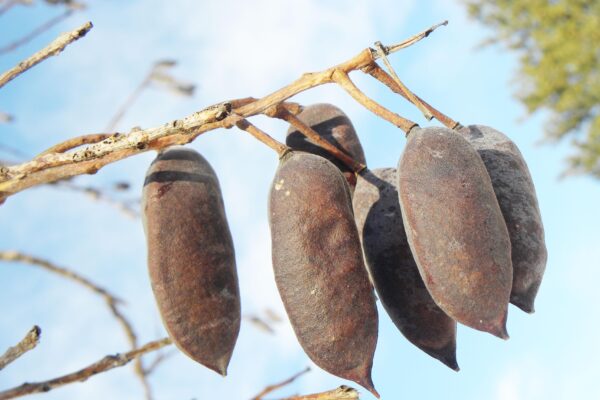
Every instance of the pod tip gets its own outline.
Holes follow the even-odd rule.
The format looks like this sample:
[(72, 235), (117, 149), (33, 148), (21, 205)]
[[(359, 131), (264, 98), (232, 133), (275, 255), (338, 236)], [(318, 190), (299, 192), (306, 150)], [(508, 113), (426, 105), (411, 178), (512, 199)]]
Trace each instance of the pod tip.
[(369, 373), (362, 378), (355, 381), (371, 393), (378, 399), (380, 399), (381, 398), (379, 394), (375, 388), (370, 375)]
[(508, 311), (505, 311), (505, 312), (502, 318), (498, 322), (498, 323), (492, 326), (491, 327), (489, 331), (492, 334), (504, 340), (508, 340), (509, 339), (509, 335), (506, 328), (507, 316)]

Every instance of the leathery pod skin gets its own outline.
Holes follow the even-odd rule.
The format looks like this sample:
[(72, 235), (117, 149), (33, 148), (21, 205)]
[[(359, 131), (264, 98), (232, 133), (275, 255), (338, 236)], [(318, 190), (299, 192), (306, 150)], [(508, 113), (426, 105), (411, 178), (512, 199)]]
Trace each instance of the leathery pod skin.
[[(364, 152), (354, 127), (348, 116), (340, 109), (333, 105), (325, 103), (319, 103), (304, 107), (303, 111), (295, 116), (318, 133), (321, 137), (349, 155), (356, 161), (366, 165)], [(322, 156), (332, 162), (341, 170), (349, 184), (351, 191), (354, 189), (356, 182), (355, 174), (343, 163), (333, 156), (326, 150), (315, 143), (291, 126), (288, 130), (286, 138), (286, 143), (291, 149), (303, 151)]]
[(144, 184), (142, 209), (148, 246), (148, 262), (151, 284), (163, 322), (175, 345), (184, 353), (194, 360), (224, 376), (239, 332), (241, 309), (233, 243), (226, 217), (219, 182), (213, 169), (203, 157), (193, 150), (179, 147), (169, 149), (159, 154), (148, 170)]
[(511, 249), (509, 235), (488, 174), (481, 159), (473, 147), (459, 134), (447, 128), (432, 127), (424, 129), (415, 128), (410, 133), (398, 167), (398, 187), (401, 210), (410, 247), (425, 284), (437, 305), (456, 321), (473, 328), (491, 333), (501, 338), (507, 339), (506, 325), (507, 311), (512, 284)]
[(353, 202), (355, 218), (364, 253), (366, 265), (381, 303), (396, 326), (409, 341), (429, 355), (437, 359), (452, 369), (459, 370), (456, 358), (456, 322), (436, 305), (424, 284), (410, 249), (404, 228), (396, 186), (397, 176), (395, 168), (384, 168), (371, 170), (365, 169), (358, 176)]
[(289, 318), (299, 342), (308, 356), (321, 368), (337, 376), (354, 381), (366, 388), (379, 398), (371, 379), (371, 370), (378, 332), (378, 318), (374, 294), (364, 265), (348, 187), (340, 171), (330, 162), (322, 157), (307, 153), (293, 151), (286, 154), (280, 161), (271, 189), (269, 201), (269, 218), (272, 240), (272, 255), (275, 280)]
[(544, 238), (544, 230), (534, 185), (527, 165), (517, 146), (504, 134), (488, 126), (476, 125), (470, 125), (459, 130), (478, 152), (482, 159), (490, 176), (498, 202), (507, 226), (511, 241), (512, 250), (513, 280), (511, 296), (511, 303), (529, 313), (534, 312), (534, 301), (544, 274), (547, 258), (547, 251)]

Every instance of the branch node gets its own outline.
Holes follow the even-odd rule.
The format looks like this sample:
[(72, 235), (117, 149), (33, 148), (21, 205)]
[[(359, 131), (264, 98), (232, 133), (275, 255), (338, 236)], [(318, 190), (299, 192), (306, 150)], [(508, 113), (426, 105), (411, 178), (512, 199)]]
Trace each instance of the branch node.
[(422, 112), (425, 118), (429, 121), (433, 118), (433, 116), (416, 95), (409, 90), (403, 83), (393, 68), (386, 55), (389, 51), (389, 49), (381, 44), (378, 40), (375, 44), (378, 51), (380, 57), (388, 69), (390, 74), (396, 83), (406, 95), (411, 102)]

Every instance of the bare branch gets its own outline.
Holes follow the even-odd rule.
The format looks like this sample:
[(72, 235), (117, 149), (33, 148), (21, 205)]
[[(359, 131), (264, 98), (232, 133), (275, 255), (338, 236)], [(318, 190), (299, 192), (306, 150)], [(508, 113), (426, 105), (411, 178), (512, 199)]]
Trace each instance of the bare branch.
[(413, 103), (423, 114), (428, 121), (432, 119), (433, 117), (429, 111), (415, 95), (405, 86), (396, 73), (391, 64), (387, 58), (386, 51), (381, 43), (378, 40), (375, 44), (376, 47), (382, 60), (388, 69), (390, 74), (395, 82), (402, 90), (406, 95), (411, 103)]
[(80, 186), (67, 181), (59, 181), (50, 184), (59, 188), (63, 188), (85, 194), (92, 200), (103, 202), (112, 206), (129, 218), (136, 219), (140, 217), (140, 213), (127, 202), (117, 200), (111, 197), (100, 189), (89, 186)]
[[(103, 288), (74, 272), (65, 268), (57, 266), (50, 262), (45, 260), (14, 251), (0, 251), (0, 261), (19, 262), (40, 267), (82, 285), (103, 298), (111, 312), (122, 328), (132, 349), (137, 348), (137, 336), (133, 329), (132, 325), (120, 310), (118, 306), (122, 301)], [(141, 359), (137, 359), (133, 369), (141, 382), (148, 397), (150, 392), (149, 385), (147, 381)]]
[(306, 367), (306, 368), (283, 381), (279, 383), (267, 386), (258, 394), (250, 400), (262, 400), (264, 396), (274, 391), (279, 389), (292, 383), (301, 376), (309, 372), (311, 367)]
[(124, 103), (118, 110), (115, 114), (111, 119), (105, 129), (105, 132), (113, 132), (114, 130), (125, 114), (132, 106), (139, 97), (146, 87), (147, 88), (150, 82), (150, 73), (144, 79), (129, 96)]
[(27, 352), (31, 350), (36, 347), (40, 340), (41, 330), (36, 324), (17, 345), (13, 347), (9, 347), (6, 351), (0, 358), (0, 370), (20, 357)]
[(114, 135), (112, 134), (88, 134), (69, 139), (63, 142), (57, 144), (46, 150), (37, 156), (36, 158), (52, 153), (63, 153), (69, 150), (88, 144), (92, 144), (100, 142)]
[[(403, 96), (406, 100), (410, 101), (409, 97), (404, 88), (400, 87), (392, 77), (375, 63), (374, 63), (362, 71), (369, 74), (384, 84), (394, 92)], [(457, 129), (461, 126), (460, 123), (452, 119), (439, 111), (417, 96), (415, 96), (428, 111), (439, 121), (445, 126), (451, 129)]]
[(25, 383), (17, 387), (0, 392), (0, 400), (5, 400), (23, 396), (35, 393), (43, 393), (68, 384), (76, 382), (83, 382), (93, 376), (127, 364), (134, 359), (136, 359), (145, 354), (162, 348), (172, 343), (168, 337), (157, 341), (150, 342), (143, 346), (125, 353), (106, 356), (100, 360), (84, 368), (72, 373), (53, 379), (41, 382), (29, 383)]
[(249, 315), (247, 315), (243, 317), (243, 318), (247, 320), (251, 323), (258, 329), (266, 333), (272, 334), (276, 334), (274, 330), (268, 323), (258, 316), (253, 314)]
[(366, 166), (355, 160), (349, 155), (323, 138), (319, 134), (289, 111), (284, 107), (276, 106), (274, 114), (267, 113), (267, 115), (277, 118), (283, 119), (316, 144), (326, 150), (333, 156), (338, 159), (354, 172), (361, 172)]
[(287, 146), (280, 142), (274, 139), (269, 135), (255, 126), (247, 120), (241, 117), (239, 117), (235, 123), (238, 128), (247, 132), (260, 141), (265, 144), (276, 152), (280, 158), (286, 153), (290, 150)]
[(347, 74), (341, 71), (336, 71), (334, 78), (336, 82), (358, 102), (376, 115), (384, 119), (393, 124), (402, 130), (408, 135), (412, 128), (418, 126), (417, 124), (394, 113), (387, 109), (368, 97), (361, 91), (355, 85), (350, 79)]
[(62, 267), (57, 266), (45, 260), (27, 255), (16, 251), (0, 251), (0, 261), (14, 262), (18, 262), (41, 267), (65, 278), (78, 283), (106, 299), (107, 302), (114, 303), (119, 303), (122, 301), (111, 294), (106, 290), (74, 272)]
[(13, 79), (49, 57), (57, 55), (65, 49), (70, 44), (86, 35), (90, 31), (93, 26), (91, 22), (87, 22), (78, 28), (70, 32), (64, 33), (59, 36), (52, 42), (50, 44), (27, 59), (21, 62), (15, 67), (0, 75), (0, 88)]
[(69, 8), (74, 9), (85, 9), (86, 7), (85, 3), (78, 2), (74, 0), (44, 0), (47, 4), (54, 5), (63, 5)]
[(415, 44), (421, 40), (427, 37), (434, 31), (439, 27), (448, 25), (448, 20), (446, 20), (434, 25), (427, 29), (423, 31), (400, 43), (394, 45), (388, 46), (384, 46), (387, 55), (397, 51), (401, 49), (406, 48)]
[(171, 349), (166, 351), (158, 351), (154, 359), (144, 370), (145, 375), (148, 376), (152, 374), (156, 368), (160, 365), (166, 360), (179, 352), (175, 349)]
[(0, 6), (0, 15), (4, 14), (6, 12), (12, 8), (12, 7), (21, 2), (18, 0), (7, 0), (6, 3)]
[(280, 400), (358, 400), (359, 396), (358, 392), (354, 389), (347, 386), (343, 385), (338, 388), (333, 390), (314, 394), (298, 396), (294, 396), (286, 398)]
[(164, 71), (176, 65), (176, 61), (172, 60), (160, 60), (155, 62), (150, 70), (143, 80), (129, 96), (111, 119), (104, 131), (107, 132), (113, 132), (126, 113), (133, 105), (137, 100), (145, 89), (153, 82), (159, 82), (172, 91), (180, 95), (191, 96), (195, 89), (195, 85), (187, 84), (178, 81)]
[(53, 27), (70, 16), (74, 11), (70, 9), (68, 9), (60, 14), (52, 18), (33, 30), (29, 33), (24, 36), (5, 46), (0, 49), (0, 55), (3, 55), (15, 50), (20, 47), (28, 43), (35, 38)]
[[(377, 58), (377, 51), (367, 48), (348, 61), (320, 72), (306, 73), (290, 84), (260, 99), (247, 101), (244, 105), (237, 106), (234, 101), (215, 104), (180, 120), (176, 120), (161, 126), (144, 130), (136, 130), (124, 135), (117, 134), (99, 143), (90, 145), (76, 151), (59, 154), (47, 154), (25, 163), (8, 167), (0, 167), (0, 204), (6, 197), (30, 187), (82, 174), (93, 174), (106, 165), (149, 150), (158, 149), (177, 144), (187, 144), (203, 133), (218, 128), (230, 128), (238, 122), (240, 117), (245, 118), (264, 113), (271, 107), (278, 105), (296, 94), (317, 86), (334, 82), (338, 83), (356, 99), (373, 111), (408, 131), (416, 124), (393, 113), (374, 102), (356, 88), (346, 75), (351, 71), (360, 70), (374, 63)], [(405, 43), (389, 47), (387, 51), (391, 52), (409, 46)], [(432, 27), (419, 35), (424, 37), (436, 27)]]

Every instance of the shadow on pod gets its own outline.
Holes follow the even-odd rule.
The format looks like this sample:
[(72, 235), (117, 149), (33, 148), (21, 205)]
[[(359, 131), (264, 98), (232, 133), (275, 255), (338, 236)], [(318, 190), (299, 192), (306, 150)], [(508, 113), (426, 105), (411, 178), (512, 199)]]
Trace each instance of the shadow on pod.
[[(303, 111), (296, 117), (309, 126), (327, 141), (346, 153), (359, 163), (366, 164), (365, 155), (357, 134), (348, 116), (340, 109), (333, 105), (324, 103), (320, 103), (304, 107)], [(343, 163), (333, 156), (326, 150), (315, 143), (293, 127), (290, 127), (287, 132), (286, 143), (291, 149), (303, 151), (321, 156), (327, 159), (333, 163), (341, 170), (349, 184), (352, 192), (356, 184), (356, 178), (354, 172)]]
[(160, 153), (149, 168), (144, 184), (142, 208), (148, 247), (148, 262), (151, 284), (163, 322), (175, 345), (184, 353), (194, 360), (224, 376), (239, 332), (241, 315), (238, 284), (233, 243), (227, 222), (219, 183), (214, 170), (202, 156), (193, 150), (182, 148), (173, 148)]
[(370, 170), (366, 169), (359, 174), (353, 200), (355, 218), (364, 253), (366, 265), (379, 298), (388, 314), (396, 326), (409, 341), (429, 355), (439, 360), (450, 368), (459, 371), (456, 359), (456, 322), (436, 305), (424, 284), (415, 261), (410, 250), (402, 219), (396, 186), (397, 178), (396, 170), (392, 168)]

